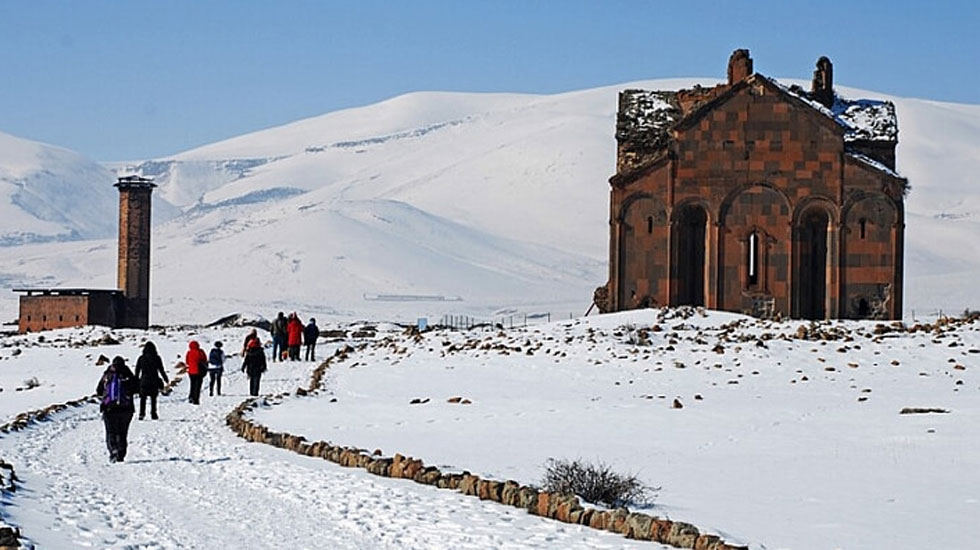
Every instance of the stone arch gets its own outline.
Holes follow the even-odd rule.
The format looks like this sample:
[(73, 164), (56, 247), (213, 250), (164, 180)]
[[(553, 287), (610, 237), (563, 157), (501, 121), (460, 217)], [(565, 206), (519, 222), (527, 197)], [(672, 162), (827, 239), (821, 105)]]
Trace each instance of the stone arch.
[(671, 234), (670, 259), (671, 272), (670, 301), (671, 305), (691, 305), (702, 306), (706, 304), (707, 263), (707, 241), (710, 218), (709, 210), (702, 200), (690, 199), (682, 202), (672, 209), (670, 230)]
[(883, 193), (869, 192), (861, 192), (850, 195), (842, 210), (843, 223), (847, 225), (864, 215), (869, 218), (873, 217), (873, 221), (882, 229), (893, 227), (900, 223), (903, 217), (902, 206)]
[(719, 212), (719, 221), (724, 223), (734, 202), (745, 192), (758, 188), (766, 189), (775, 193), (781, 197), (787, 210), (789, 209), (791, 202), (789, 197), (783, 190), (778, 187), (766, 182), (757, 182), (755, 183), (743, 184), (738, 186), (727, 194), (720, 205)]
[(832, 288), (833, 242), (835, 214), (833, 204), (825, 200), (816, 199), (805, 202), (799, 206), (794, 214), (793, 229), (793, 270), (792, 298), (794, 317), (806, 319), (826, 319), (830, 311), (828, 297), (833, 295)]
[(819, 195), (812, 195), (803, 198), (798, 202), (794, 212), (792, 222), (794, 226), (798, 225), (803, 214), (809, 209), (815, 207), (823, 208), (829, 216), (832, 224), (839, 224), (841, 214), (837, 204), (830, 198)]
[(664, 203), (658, 198), (646, 193), (635, 193), (624, 199), (617, 221), (619, 227), (617, 269), (616, 298), (618, 309), (628, 309), (664, 303), (660, 289), (666, 282), (668, 217)]
[(872, 192), (861, 192), (850, 195), (842, 211), (842, 242), (841, 259), (842, 265), (841, 317), (863, 319), (887, 319), (893, 317), (893, 301), (900, 299), (895, 295), (900, 280), (899, 249), (896, 241), (902, 229), (902, 209), (896, 202), (884, 193)]
[(783, 190), (763, 182), (739, 186), (730, 192), (722, 202), (719, 211), (720, 232), (718, 272), (718, 308), (734, 311), (740, 311), (763, 317), (789, 314), (790, 230), (792, 221), (791, 202)]

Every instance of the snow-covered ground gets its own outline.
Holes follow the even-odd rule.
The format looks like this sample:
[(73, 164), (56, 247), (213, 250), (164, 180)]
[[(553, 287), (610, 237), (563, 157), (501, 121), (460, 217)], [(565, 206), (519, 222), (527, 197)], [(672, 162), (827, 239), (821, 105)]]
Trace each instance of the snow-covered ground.
[[(104, 429), (95, 403), (66, 411), (23, 431), (0, 436), (0, 457), (15, 465), (20, 490), (2, 497), (0, 518), (20, 527), (37, 548), (200, 549), (229, 548), (311, 548), (369, 549), (468, 548), (480, 549), (553, 548), (649, 548), (658, 546), (626, 540), (619, 536), (531, 516), (522, 511), (430, 487), (376, 476), (242, 440), (225, 427), (224, 416), (247, 396), (247, 379), (237, 370), (239, 359), (230, 361), (222, 397), (203, 397), (200, 408), (186, 403), (187, 383), (182, 381), (171, 396), (160, 399), (160, 421), (133, 421), (126, 463), (110, 465), (104, 445)], [(5, 398), (28, 369), (49, 389), (32, 389), (33, 402), (21, 401), (19, 406), (41, 407), (50, 400), (89, 394), (103, 370), (92, 365), (100, 352), (119, 354), (135, 362), (135, 350), (143, 338), (131, 331), (113, 331), (123, 342), (119, 346), (78, 348), (77, 355), (61, 347), (61, 340), (89, 340), (89, 331), (65, 331), (46, 335), (47, 343), (25, 347), (22, 336), (16, 339), (21, 353), (15, 356), (5, 347), (0, 367), (3, 414), (8, 418), (14, 409)], [(192, 337), (208, 346), (217, 338), (230, 343), (241, 342), (246, 329), (156, 333), (147, 335), (159, 346), (169, 371)], [(274, 363), (263, 379), (263, 392), (276, 393), (305, 385), (315, 363)], [(331, 345), (320, 345), (323, 355), (333, 352)]]
[[(271, 428), (348, 445), (419, 457), (444, 470), (467, 470), (494, 479), (539, 483), (547, 458), (601, 460), (662, 488), (650, 513), (688, 522), (732, 540), (772, 549), (916, 549), (930, 547), (972, 549), (980, 532), (975, 520), (980, 510), (980, 442), (980, 321), (944, 335), (932, 333), (874, 335), (875, 322), (828, 323), (824, 329), (845, 331), (843, 340), (815, 341), (794, 338), (802, 323), (769, 324), (730, 314), (663, 319), (655, 309), (548, 324), (521, 330), (426, 333), (420, 341), (395, 334), (331, 367), (321, 396), (297, 398), (255, 413), (255, 419)], [(906, 407), (945, 409), (947, 414), (899, 414)], [(454, 396), (469, 399), (472, 404), (449, 403)], [(721, 328), (736, 320), (738, 328)]]
[[(445, 471), (465, 469), (489, 478), (539, 483), (547, 458), (599, 460), (661, 488), (649, 513), (686, 522), (757, 549), (915, 549), (934, 546), (940, 533), (943, 549), (971, 549), (977, 537), (980, 406), (980, 321), (940, 333), (880, 333), (875, 323), (848, 322), (819, 325), (833, 340), (799, 340), (800, 322), (766, 323), (727, 313), (692, 314), (646, 310), (516, 328), (426, 332), (418, 342), (393, 325), (379, 324), (366, 349), (330, 366), (320, 395), (288, 398), (275, 407), (256, 409), (253, 418), (273, 429), (364, 448), (419, 457)], [(0, 513), (40, 547), (163, 548), (265, 547), (416, 548), (638, 548), (642, 545), (613, 535), (531, 517), (521, 511), (426, 486), (374, 476), (236, 438), (224, 424), (224, 416), (247, 396), (237, 357), (230, 360), (225, 394), (195, 407), (185, 403), (186, 381), (160, 403), (162, 421), (134, 422), (127, 464), (108, 465), (97, 405), (84, 405), (0, 439), (0, 456), (16, 466), (22, 489), (4, 497)], [(0, 352), (0, 420), (9, 420), (18, 412), (88, 395), (103, 369), (94, 365), (99, 355), (121, 355), (133, 362), (146, 338), (157, 343), (170, 373), (192, 337), (208, 347), (219, 338), (234, 352), (247, 329), (162, 329), (143, 332), (84, 328), (1, 338)], [(278, 393), (306, 385), (315, 363), (273, 364), (263, 382), (263, 393)], [(947, 413), (899, 414), (906, 407), (944, 409)], [(319, 345), (320, 357), (331, 355), (344, 341)], [(17, 391), (32, 376), (41, 384), (34, 389)], [(106, 333), (121, 343), (101, 343)], [(470, 404), (448, 402), (457, 396)]]

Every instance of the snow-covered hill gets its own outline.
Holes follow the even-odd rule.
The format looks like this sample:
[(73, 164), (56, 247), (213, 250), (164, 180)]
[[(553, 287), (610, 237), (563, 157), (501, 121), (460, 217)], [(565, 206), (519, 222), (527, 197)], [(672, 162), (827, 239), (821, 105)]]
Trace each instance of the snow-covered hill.
[(106, 238), (116, 231), (115, 220), (104, 214), (116, 206), (115, 190), (105, 184), (112, 181), (112, 176), (106, 169), (74, 152), (0, 133), (0, 246), (6, 247), (25, 243), (86, 238)]
[[(608, 233), (608, 178), (614, 171), (616, 95), (623, 88), (671, 89), (714, 82), (709, 79), (675, 79), (638, 82), (553, 95), (416, 92), (364, 107), (340, 111), (227, 140), (162, 159), (109, 165), (114, 172), (152, 176), (160, 186), (155, 196), (182, 209), (183, 215), (156, 229), (152, 285), (154, 322), (209, 320), (226, 311), (292, 309), (327, 315), (405, 317), (459, 313), (487, 315), (501, 308), (569, 314), (583, 312), (590, 303), (592, 289), (606, 280)], [(897, 103), (900, 137), (897, 166), (913, 187), (907, 203), (906, 313), (980, 306), (980, 295), (970, 283), (980, 275), (980, 195), (973, 184), (980, 165), (980, 106), (891, 97), (876, 92), (839, 88), (844, 96), (888, 98)], [(24, 246), (0, 260), (0, 281), (11, 286), (50, 283), (114, 287), (114, 246), (109, 242)], [(375, 302), (364, 298), (381, 294), (459, 297), (461, 302)], [(15, 296), (0, 297), (0, 317), (16, 316)]]

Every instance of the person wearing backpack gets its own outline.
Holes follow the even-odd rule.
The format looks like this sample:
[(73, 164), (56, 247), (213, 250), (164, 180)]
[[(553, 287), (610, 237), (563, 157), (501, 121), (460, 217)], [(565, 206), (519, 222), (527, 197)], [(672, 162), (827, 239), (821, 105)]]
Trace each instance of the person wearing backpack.
[(158, 420), (157, 405), (157, 398), (160, 391), (169, 380), (167, 376), (161, 359), (153, 343), (148, 341), (143, 348), (142, 354), (137, 361), (135, 372), (135, 376), (139, 381), (140, 406), (139, 411), (139, 420), (144, 420), (146, 411), (146, 401), (149, 396), (151, 403), (151, 419)]
[(221, 379), (223, 372), (223, 367), (225, 360), (225, 354), (222, 349), (223, 345), (221, 341), (216, 341), (209, 353), (208, 363), (209, 385), (209, 395), (214, 397), (215, 389), (217, 385), (217, 394), (221, 396)]
[(305, 346), (305, 361), (315, 361), (315, 349), (317, 341), (319, 337), (319, 329), (316, 323), (315, 318), (311, 318), (309, 323), (304, 329), (303, 335)]
[(261, 376), (266, 370), (267, 366), (266, 359), (262, 345), (259, 339), (255, 338), (248, 341), (245, 358), (242, 365), (242, 372), (246, 372), (249, 378), (250, 395), (255, 396), (259, 396), (259, 387)]
[(200, 404), (200, 394), (203, 383), (203, 380), (207, 373), (208, 366), (208, 358), (197, 341), (191, 339), (185, 358), (185, 362), (188, 376), (190, 380), (190, 387), (189, 402), (193, 404)]
[(254, 339), (258, 339), (257, 329), (252, 328), (245, 338), (242, 349), (240, 354), (243, 359), (245, 357), (249, 342)]
[(96, 392), (100, 399), (100, 408), (105, 426), (106, 440), (110, 462), (123, 462), (126, 456), (128, 431), (135, 409), (133, 402), (133, 396), (138, 390), (139, 384), (133, 373), (127, 365), (122, 357), (116, 356), (104, 373), (97, 386)]

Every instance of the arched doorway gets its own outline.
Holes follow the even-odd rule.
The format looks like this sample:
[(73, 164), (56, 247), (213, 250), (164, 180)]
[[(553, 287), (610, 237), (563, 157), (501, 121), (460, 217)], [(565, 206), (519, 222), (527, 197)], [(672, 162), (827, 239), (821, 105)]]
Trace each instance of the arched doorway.
[(674, 217), (672, 246), (673, 288), (673, 305), (690, 305), (703, 306), (705, 302), (704, 290), (705, 284), (705, 247), (707, 216), (705, 209), (696, 203), (681, 206)]
[(798, 260), (797, 270), (798, 276), (795, 292), (799, 306), (799, 317), (806, 319), (826, 319), (828, 247), (828, 235), (830, 219), (828, 214), (823, 208), (811, 208), (801, 216), (797, 230)]

